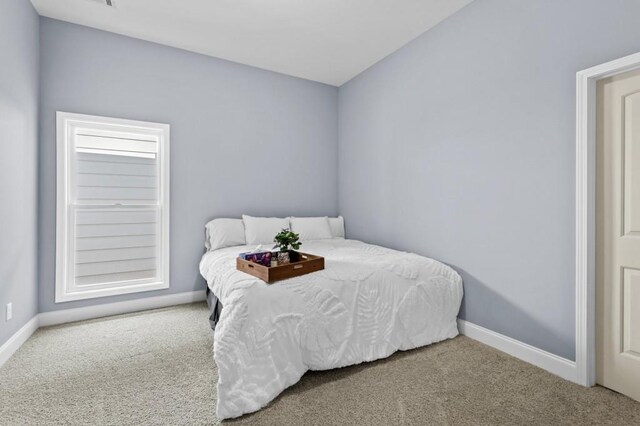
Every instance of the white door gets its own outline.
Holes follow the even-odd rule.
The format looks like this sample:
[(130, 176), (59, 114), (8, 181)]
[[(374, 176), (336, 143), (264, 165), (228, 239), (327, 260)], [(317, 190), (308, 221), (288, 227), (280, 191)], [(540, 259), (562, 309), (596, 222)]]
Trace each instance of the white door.
[(597, 383), (640, 401), (640, 71), (633, 71), (602, 80), (598, 83), (597, 94), (598, 103), (597, 140), (597, 202), (596, 267), (597, 283), (596, 287)]

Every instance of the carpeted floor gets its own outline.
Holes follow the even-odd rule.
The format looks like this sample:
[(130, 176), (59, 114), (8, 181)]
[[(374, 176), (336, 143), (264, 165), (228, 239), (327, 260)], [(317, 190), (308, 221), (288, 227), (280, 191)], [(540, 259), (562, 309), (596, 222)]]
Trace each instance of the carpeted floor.
[[(215, 414), (216, 371), (212, 356), (212, 341), (205, 304), (194, 304), (41, 329), (0, 369), (0, 425), (148, 425), (218, 424)], [(307, 373), (299, 383), (288, 389), (267, 407), (256, 413), (223, 423), (262, 425), (477, 425), (640, 424), (640, 403), (600, 387), (588, 389), (572, 384), (500, 352), (464, 337), (408, 352), (398, 353), (388, 359), (337, 370)]]

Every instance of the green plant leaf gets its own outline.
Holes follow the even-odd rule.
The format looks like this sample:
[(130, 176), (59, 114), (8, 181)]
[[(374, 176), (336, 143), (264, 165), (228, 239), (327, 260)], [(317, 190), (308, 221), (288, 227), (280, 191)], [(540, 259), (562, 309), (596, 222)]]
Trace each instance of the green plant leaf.
[(276, 234), (273, 241), (275, 242), (274, 249), (278, 247), (280, 251), (296, 250), (300, 247), (301, 243), (299, 240), (299, 234), (295, 233), (288, 229), (283, 229), (277, 234)]

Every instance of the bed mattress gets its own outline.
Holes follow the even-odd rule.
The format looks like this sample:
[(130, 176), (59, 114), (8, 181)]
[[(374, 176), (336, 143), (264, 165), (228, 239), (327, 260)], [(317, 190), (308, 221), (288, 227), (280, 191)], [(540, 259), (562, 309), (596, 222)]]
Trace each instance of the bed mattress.
[(456, 319), (463, 294), (461, 278), (453, 269), (435, 260), (409, 253), (401, 252), (353, 240), (333, 239), (305, 242), (302, 250), (325, 257), (325, 270), (270, 284), (236, 270), (235, 259), (239, 253), (254, 248), (245, 245), (207, 252), (200, 262), (200, 271), (223, 306), (214, 334), (214, 358), (218, 368), (217, 414), (220, 419), (236, 417), (259, 410), (285, 389), (297, 382), (306, 371), (332, 369), (387, 357), (398, 350), (407, 350), (454, 337), (458, 334)]

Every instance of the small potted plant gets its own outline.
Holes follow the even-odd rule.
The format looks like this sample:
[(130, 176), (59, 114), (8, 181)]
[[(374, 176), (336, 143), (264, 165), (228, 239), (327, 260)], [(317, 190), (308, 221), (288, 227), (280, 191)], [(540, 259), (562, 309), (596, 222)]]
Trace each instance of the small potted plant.
[(301, 246), (301, 242), (299, 242), (299, 234), (295, 233), (288, 229), (284, 229), (274, 237), (274, 243), (275, 241), (274, 249), (278, 248), (277, 258), (278, 264), (286, 264), (297, 260), (297, 252), (294, 252)]

